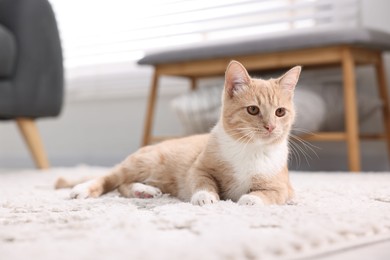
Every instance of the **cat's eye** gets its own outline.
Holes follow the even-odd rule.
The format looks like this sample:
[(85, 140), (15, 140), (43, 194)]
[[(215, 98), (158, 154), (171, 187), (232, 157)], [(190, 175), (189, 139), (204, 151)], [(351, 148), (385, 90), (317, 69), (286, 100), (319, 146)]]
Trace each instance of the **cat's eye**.
[(279, 108), (275, 111), (275, 115), (278, 117), (283, 117), (286, 113), (286, 109), (282, 107), (280, 108)]
[(247, 108), (247, 112), (251, 115), (258, 115), (260, 111), (259, 107), (255, 106), (248, 106)]

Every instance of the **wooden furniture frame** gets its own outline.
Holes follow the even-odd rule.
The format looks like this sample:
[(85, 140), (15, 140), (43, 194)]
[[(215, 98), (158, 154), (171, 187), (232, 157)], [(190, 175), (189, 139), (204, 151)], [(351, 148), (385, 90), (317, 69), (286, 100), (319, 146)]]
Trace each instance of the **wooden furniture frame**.
[(28, 118), (16, 118), (16, 122), (21, 133), (31, 153), (37, 168), (41, 169), (45, 169), (49, 168), (49, 164), (44, 148), (43, 143), (40, 137), (38, 129), (35, 123), (34, 119)]
[[(176, 76), (188, 78), (191, 83), (191, 89), (195, 89), (198, 78), (215, 76), (224, 74), (227, 64), (233, 59), (242, 63), (250, 71), (265, 70), (287, 68), (297, 65), (301, 65), (305, 68), (310, 67), (323, 67), (336, 66), (341, 67), (343, 76), (344, 101), (345, 109), (345, 132), (326, 132), (303, 136), (302, 137), (311, 141), (346, 141), (347, 145), (349, 170), (353, 172), (358, 172), (361, 168), (359, 138), (366, 139), (386, 140), (387, 144), (388, 152), (390, 159), (390, 106), (384, 66), (381, 50), (357, 47), (352, 45), (335, 46), (278, 52), (270, 53), (247, 55), (210, 59), (206, 59), (183, 62), (173, 62), (154, 65), (154, 73), (147, 105), (147, 110), (143, 135), (142, 145), (147, 145), (151, 143), (167, 139), (166, 137), (160, 137), (152, 135), (155, 108), (158, 91), (160, 77), (165, 76)], [(374, 65), (378, 82), (378, 91), (383, 104), (384, 134), (378, 135), (359, 135), (355, 74), (355, 68), (359, 65)]]

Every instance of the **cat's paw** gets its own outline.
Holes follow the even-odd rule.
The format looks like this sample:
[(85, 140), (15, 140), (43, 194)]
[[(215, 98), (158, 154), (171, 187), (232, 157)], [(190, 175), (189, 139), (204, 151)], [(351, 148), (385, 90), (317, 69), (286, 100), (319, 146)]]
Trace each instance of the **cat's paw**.
[(132, 183), (131, 191), (132, 195), (136, 198), (157, 198), (162, 196), (162, 193), (160, 189), (149, 185), (147, 185), (140, 183), (134, 183), (133, 185)]
[(89, 181), (87, 181), (87, 182), (76, 185), (71, 191), (70, 196), (71, 199), (85, 199), (91, 197), (92, 197), (91, 189), (92, 185), (96, 182), (93, 180)]
[(203, 191), (198, 191), (192, 195), (191, 202), (194, 206), (195, 205), (203, 206), (203, 205), (215, 203), (219, 201), (219, 199), (215, 193), (212, 193), (207, 191), (201, 190)]
[(239, 205), (251, 205), (249, 206), (256, 205), (264, 205), (264, 203), (262, 199), (258, 196), (249, 194), (242, 195), (238, 202)]

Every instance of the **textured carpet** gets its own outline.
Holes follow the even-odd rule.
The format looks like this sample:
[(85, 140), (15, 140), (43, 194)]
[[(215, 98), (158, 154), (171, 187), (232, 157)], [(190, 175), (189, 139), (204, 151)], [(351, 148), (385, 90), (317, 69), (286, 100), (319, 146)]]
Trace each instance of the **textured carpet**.
[(278, 206), (261, 206), (255, 207), (243, 206), (227, 201), (204, 207), (194, 206), (177, 200), (166, 195), (158, 199), (128, 199), (120, 197), (114, 192), (97, 199), (77, 200), (68, 199), (69, 190), (53, 190), (53, 184), (57, 176), (98, 175), (103, 173), (108, 169), (87, 167), (55, 169), (45, 172), (34, 171), (0, 172), (0, 259), (187, 259), (288, 259), (310, 257), (317, 257), (325, 252), (329, 252), (347, 247), (353, 247), (390, 238), (390, 173), (353, 174), (333, 173), (292, 173), (291, 178), (296, 191), (296, 197), (292, 205)]

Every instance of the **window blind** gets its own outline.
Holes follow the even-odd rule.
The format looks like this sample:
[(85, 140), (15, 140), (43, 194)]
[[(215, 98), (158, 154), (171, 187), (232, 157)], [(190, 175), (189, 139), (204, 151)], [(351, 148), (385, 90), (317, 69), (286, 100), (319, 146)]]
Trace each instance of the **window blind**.
[[(118, 0), (50, 0), (57, 18), (63, 46), (65, 68), (69, 71), (68, 75), (80, 75), (77, 71), (84, 71), (103, 66), (118, 69), (118, 63), (134, 63), (148, 52), (185, 45), (198, 44), (198, 43), (233, 39), (263, 34), (278, 33), (289, 30), (301, 30), (307, 28), (331, 26), (359, 26), (359, 0), (144, 0), (140, 1)], [(105, 73), (110, 73), (114, 71), (108, 69)]]

